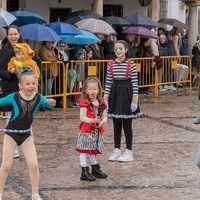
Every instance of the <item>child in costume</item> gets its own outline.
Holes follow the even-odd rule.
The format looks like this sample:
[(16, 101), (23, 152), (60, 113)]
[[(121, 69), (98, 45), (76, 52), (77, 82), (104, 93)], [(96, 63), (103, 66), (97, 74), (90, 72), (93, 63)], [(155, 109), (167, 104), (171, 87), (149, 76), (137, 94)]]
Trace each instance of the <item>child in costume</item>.
[[(85, 62), (84, 64), (83, 60), (86, 60), (86, 50), (84, 49), (79, 49), (76, 55), (77, 59), (76, 64), (75, 62), (75, 66), (74, 68), (77, 74), (77, 79), (74, 86), (74, 92), (79, 92), (81, 90), (84, 79), (85, 81), (86, 75), (86, 71)], [(79, 99), (79, 95), (73, 95), (73, 100), (74, 106), (78, 106), (79, 102), (78, 103)]]
[[(108, 102), (108, 116), (113, 117), (114, 135), (114, 150), (112, 154), (108, 160), (111, 161), (119, 161), (124, 162), (133, 161), (132, 142), (133, 135), (132, 130), (132, 120), (134, 116), (134, 112), (138, 106), (138, 80), (136, 68), (136, 64), (131, 60), (127, 59), (126, 55), (128, 51), (128, 45), (126, 41), (122, 40), (115, 41), (114, 50), (117, 58), (108, 63), (107, 70), (106, 78), (104, 99)], [(125, 151), (121, 152), (121, 147), (122, 127), (125, 134), (126, 143), (126, 147)]]
[(9, 63), (8, 64), (8, 68), (7, 68), (9, 72), (14, 73), (17, 71), (21, 70), (24, 67), (29, 66), (33, 71), (36, 77), (39, 79), (40, 75), (40, 71), (37, 65), (37, 64), (32, 58), (35, 54), (35, 53), (30, 47), (27, 43), (17, 43), (14, 48), (15, 53), (15, 57), (12, 57)]
[(7, 129), (0, 129), (0, 131), (5, 131), (3, 142), (3, 152), (2, 161), (0, 169), (0, 200), (2, 200), (2, 196), (4, 188), (5, 183), (10, 169), (12, 167), (14, 150), (15, 150), (16, 146), (20, 146), (26, 160), (30, 172), (30, 176), (32, 188), (32, 200), (42, 200), (38, 193), (39, 181), (39, 174), (37, 157), (36, 150), (33, 139), (31, 136), (31, 126), (37, 110), (39, 106), (43, 105), (49, 108), (49, 109), (53, 109), (57, 102), (53, 99), (47, 99), (40, 94), (36, 93), (37, 88), (38, 80), (30, 68), (23, 68), (19, 75), (19, 85), (20, 91), (12, 93), (3, 98), (0, 98), (0, 106), (11, 105), (13, 109), (10, 120), (6, 128)]
[[(79, 153), (80, 165), (82, 169), (82, 173), (80, 179), (88, 181), (93, 181), (97, 178), (106, 178), (107, 174), (101, 171), (100, 166), (97, 160), (97, 154), (102, 154), (103, 148), (104, 148), (103, 139), (104, 130), (102, 126), (107, 120), (107, 116), (106, 105), (102, 98), (102, 90), (101, 85), (98, 79), (94, 77), (89, 77), (84, 82), (81, 94), (81, 101), (79, 106), (80, 108), (80, 118), (81, 122), (78, 127), (79, 132), (77, 144), (76, 149)], [(92, 173), (90, 173), (89, 168), (87, 162), (87, 155), (89, 158), (92, 169)]]

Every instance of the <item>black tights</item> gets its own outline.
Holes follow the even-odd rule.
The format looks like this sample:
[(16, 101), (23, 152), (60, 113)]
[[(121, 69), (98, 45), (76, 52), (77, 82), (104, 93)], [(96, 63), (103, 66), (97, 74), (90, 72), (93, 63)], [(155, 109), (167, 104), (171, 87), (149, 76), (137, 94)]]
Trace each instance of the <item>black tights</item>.
[(114, 138), (115, 148), (119, 148), (120, 149), (121, 140), (122, 130), (122, 126), (123, 124), (123, 129), (125, 134), (126, 144), (126, 148), (130, 150), (132, 150), (132, 136), (133, 138), (132, 129), (132, 118), (125, 119), (121, 119), (113, 118), (114, 130)]

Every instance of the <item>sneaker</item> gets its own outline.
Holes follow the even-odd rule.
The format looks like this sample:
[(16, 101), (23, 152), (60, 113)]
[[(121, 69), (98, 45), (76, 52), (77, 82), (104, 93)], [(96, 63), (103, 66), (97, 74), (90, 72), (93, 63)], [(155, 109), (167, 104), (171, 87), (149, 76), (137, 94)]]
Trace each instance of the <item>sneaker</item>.
[(168, 90), (163, 86), (159, 86), (159, 90), (160, 92), (164, 92)]
[(132, 150), (130, 150), (126, 149), (122, 154), (121, 156), (117, 158), (117, 161), (124, 162), (134, 161), (133, 160), (133, 154)]
[(182, 84), (178, 84), (177, 87), (178, 88), (183, 88), (183, 85)]
[(74, 108), (75, 107), (78, 107), (79, 105), (79, 103), (73, 103)]
[(34, 194), (36, 195), (32, 195), (32, 200), (44, 200), (38, 195), (40, 194)]
[(19, 152), (17, 147), (16, 146), (13, 157), (14, 159), (18, 159), (19, 157)]
[(143, 114), (144, 113), (140, 112), (136, 114), (137, 118), (141, 117)]
[(176, 91), (177, 89), (172, 85), (168, 85), (170, 86), (165, 86), (165, 88), (168, 88), (166, 89), (171, 90)]
[(200, 124), (200, 114), (193, 120), (193, 124)]
[(115, 148), (113, 151), (112, 155), (107, 159), (110, 161), (117, 161), (118, 157), (120, 157), (122, 154), (121, 150), (119, 148)]

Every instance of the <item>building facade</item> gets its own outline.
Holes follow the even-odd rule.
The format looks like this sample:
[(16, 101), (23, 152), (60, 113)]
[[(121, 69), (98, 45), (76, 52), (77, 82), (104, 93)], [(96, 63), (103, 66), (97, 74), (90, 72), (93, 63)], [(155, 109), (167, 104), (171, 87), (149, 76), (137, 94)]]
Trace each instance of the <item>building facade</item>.
[[(60, 20), (61, 21), (65, 21), (68, 15), (72, 12), (83, 9), (88, 10), (93, 10), (104, 16), (115, 15), (115, 16), (124, 17), (129, 15), (133, 15), (137, 13), (151, 18), (156, 21), (162, 18), (174, 18), (188, 24), (189, 28), (188, 32), (189, 38), (189, 50), (196, 41), (197, 35), (199, 34), (198, 27), (198, 13), (197, 11), (200, 4), (200, 0), (124, 0), (123, 2), (120, 0), (86, 0), (88, 1), (76, 0), (71, 1), (69, 0), (31, 0), (0, 0), (0, 6), (5, 9), (9, 11), (18, 10), (31, 10), (36, 12), (46, 19), (46, 23)], [(139, 1), (144, 2), (148, 2), (148, 6), (141, 6)], [(169, 26), (163, 26), (170, 30), (172, 28)]]

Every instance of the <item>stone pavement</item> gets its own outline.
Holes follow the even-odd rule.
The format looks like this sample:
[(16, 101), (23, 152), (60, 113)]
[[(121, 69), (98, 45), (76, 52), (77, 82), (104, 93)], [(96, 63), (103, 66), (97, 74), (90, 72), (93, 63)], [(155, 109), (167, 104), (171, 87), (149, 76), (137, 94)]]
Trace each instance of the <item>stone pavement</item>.
[[(112, 122), (111, 118), (105, 126), (107, 133), (105, 136), (105, 153), (97, 157), (103, 169), (109, 176), (106, 180), (99, 179), (93, 182), (80, 181), (80, 176), (81, 170), (79, 166), (79, 159), (78, 154), (74, 151), (77, 135), (76, 127), (79, 122), (79, 114), (78, 109), (70, 110), (61, 110), (57, 109), (53, 111), (38, 112), (33, 126), (40, 170), (40, 191), (41, 197), (45, 200), (102, 200), (100, 199), (126, 200), (199, 200), (200, 196), (200, 172), (196, 165), (196, 154), (198, 146), (200, 142), (200, 125), (194, 125), (192, 122), (193, 118), (199, 113), (199, 102), (197, 98), (197, 92), (179, 91), (178, 92), (166, 93), (157, 98), (150, 95), (146, 96), (140, 96), (140, 102), (143, 115), (141, 118), (133, 120), (134, 138), (134, 161), (127, 163), (110, 162), (107, 160), (113, 149), (113, 141)], [(14, 160), (5, 189), (3, 200), (31, 200), (31, 191), (28, 170), (23, 156), (18, 160)], [(3, 133), (0, 136), (0, 149), (2, 149), (2, 139)], [(3, 118), (0, 122), (0, 126), (5, 127)], [(124, 137), (123, 137), (122, 145), (124, 149)]]

